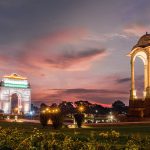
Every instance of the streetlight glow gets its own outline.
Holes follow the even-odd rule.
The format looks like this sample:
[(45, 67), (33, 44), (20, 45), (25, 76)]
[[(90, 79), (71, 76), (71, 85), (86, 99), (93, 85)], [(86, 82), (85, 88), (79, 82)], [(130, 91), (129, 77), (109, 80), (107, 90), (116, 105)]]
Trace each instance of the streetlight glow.
[(81, 113), (84, 111), (84, 107), (82, 106), (81, 107), (80, 105), (79, 110)]
[(46, 111), (49, 111), (49, 108), (46, 108)]

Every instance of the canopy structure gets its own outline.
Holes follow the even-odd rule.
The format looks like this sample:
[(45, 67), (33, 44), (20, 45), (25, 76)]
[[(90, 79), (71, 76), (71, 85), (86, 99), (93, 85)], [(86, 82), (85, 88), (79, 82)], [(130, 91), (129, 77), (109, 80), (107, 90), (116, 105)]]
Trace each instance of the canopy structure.
[[(130, 93), (129, 110), (129, 114), (133, 116), (139, 116), (141, 117), (146, 116), (150, 117), (150, 34), (147, 33), (141, 37), (137, 43), (132, 49), (128, 55), (132, 59), (130, 60), (131, 70), (131, 86)], [(143, 61), (144, 69), (144, 82), (143, 97), (139, 98), (140, 97), (137, 97), (135, 85), (135, 71), (134, 66), (135, 60), (137, 57), (141, 59)]]

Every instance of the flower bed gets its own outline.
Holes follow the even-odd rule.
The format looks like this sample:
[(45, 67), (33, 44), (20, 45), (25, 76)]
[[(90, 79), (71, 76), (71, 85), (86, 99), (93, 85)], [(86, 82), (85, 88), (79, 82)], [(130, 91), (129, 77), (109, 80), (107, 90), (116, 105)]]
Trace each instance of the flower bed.
[(0, 149), (2, 150), (6, 149), (13, 150), (112, 150), (123, 149), (132, 150), (145, 149), (149, 147), (150, 147), (150, 136), (145, 137), (135, 136), (123, 136), (118, 132), (114, 130), (104, 131), (99, 133), (92, 131), (89, 137), (79, 133), (78, 131), (78, 135), (76, 132), (72, 135), (62, 134), (64, 133), (59, 133), (59, 131), (53, 132), (55, 131), (44, 132), (37, 130), (39, 129), (34, 128), (32, 132), (30, 134), (26, 134), (24, 130), (19, 129), (15, 128), (14, 129), (6, 128), (0, 128)]

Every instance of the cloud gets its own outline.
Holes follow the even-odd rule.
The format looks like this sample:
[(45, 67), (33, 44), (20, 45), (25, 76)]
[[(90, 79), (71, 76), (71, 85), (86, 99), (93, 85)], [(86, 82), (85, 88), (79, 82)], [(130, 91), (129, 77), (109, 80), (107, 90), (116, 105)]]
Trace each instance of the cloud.
[(123, 30), (123, 32), (131, 36), (138, 36), (138, 37), (144, 34), (148, 31), (150, 31), (150, 25), (147, 25), (139, 23), (132, 23), (134, 24), (130, 24), (126, 26), (125, 27)]
[(123, 83), (131, 81), (131, 78), (123, 78), (115, 80), (118, 82), (116, 83)]
[(83, 93), (81, 94), (85, 93), (83, 94), (90, 93), (99, 93), (100, 95), (100, 93), (104, 94), (113, 93), (117, 94), (115, 93), (120, 94), (125, 94), (129, 93), (125, 91), (114, 90), (100, 89), (82, 89), (78, 88), (80, 89), (67, 89), (62, 92), (69, 94), (72, 93), (80, 94)]
[(102, 35), (91, 34), (87, 35), (89, 36), (84, 37), (84, 40), (90, 41), (101, 42), (108, 42), (108, 41), (116, 38), (119, 39), (128, 39), (128, 36), (123, 33), (115, 33), (111, 32), (113, 33), (101, 34)]
[(69, 29), (63, 29), (55, 32), (44, 34), (46, 35), (39, 36), (35, 38), (24, 44), (19, 44), (15, 43), (7, 45), (3, 44), (0, 44), (0, 54), (3, 58), (0, 60), (3, 61), (5, 65), (5, 69), (3, 68), (5, 70), (14, 70), (16, 72), (24, 73), (28, 72), (32, 72), (36, 74), (37, 71), (40, 71), (40, 74), (43, 74), (43, 71), (57, 70), (74, 71), (82, 71), (87, 70), (93, 65), (94, 61), (101, 60), (106, 57), (108, 53), (105, 48), (103, 48), (99, 45), (95, 45), (91, 42), (86, 42), (82, 39), (88, 35), (88, 30), (87, 30), (83, 28), (73, 28)]
[(22, 61), (26, 66), (24, 67), (27, 67), (37, 69), (35, 68), (40, 69), (40, 68), (45, 69), (61, 69), (69, 71), (81, 71), (89, 69), (92, 64), (95, 60), (100, 60), (108, 55), (106, 49), (102, 48), (99, 46), (94, 46), (91, 44), (82, 43), (82, 39), (87, 35), (87, 31), (83, 29), (67, 29), (69, 30), (64, 30), (59, 32), (51, 33), (48, 35), (43, 36), (36, 39), (35, 39), (28, 44), (26, 44), (25, 49), (24, 51), (19, 53), (19, 61)]
[(111, 107), (111, 102), (116, 100), (119, 99), (125, 98), (125, 95), (128, 95), (128, 92), (126, 91), (116, 90), (98, 89), (85, 89), (81, 88), (83, 89), (52, 89), (46, 90), (45, 95), (39, 95), (34, 97), (35, 101), (36, 102), (40, 101), (37, 99), (43, 99), (43, 101), (50, 105), (51, 103), (56, 102), (54, 103), (59, 103), (64, 100), (68, 101), (72, 101), (73, 102), (79, 100), (87, 100), (92, 103), (106, 104), (104, 105), (107, 106)]
[(65, 52), (61, 55), (51, 58), (48, 58), (44, 61), (49, 64), (50, 68), (51, 67), (62, 69), (69, 69), (74, 70), (78, 69), (81, 70), (86, 68), (81, 68), (83, 64), (84, 67), (84, 64), (89, 66), (91, 61), (93, 61), (99, 57), (99, 59), (106, 56), (106, 50), (104, 49), (87, 49), (89, 50), (79, 51), (81, 52), (73, 51), (63, 51)]

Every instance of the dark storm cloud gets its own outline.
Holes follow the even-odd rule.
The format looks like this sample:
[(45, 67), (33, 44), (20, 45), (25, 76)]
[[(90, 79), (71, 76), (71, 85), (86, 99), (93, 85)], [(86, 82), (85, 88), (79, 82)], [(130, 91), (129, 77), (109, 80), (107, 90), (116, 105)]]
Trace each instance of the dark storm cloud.
[(101, 50), (95, 49), (88, 49), (90, 50), (75, 52), (77, 51), (64, 51), (64, 53), (58, 56), (60, 57), (56, 58), (55, 57), (53, 58), (46, 59), (45, 62), (53, 66), (53, 67), (60, 68), (66, 68), (71, 66), (72, 65), (77, 64), (81, 62), (88, 61), (94, 57), (104, 55), (106, 52), (106, 50), (102, 49)]
[(127, 94), (129, 93), (125, 91), (113, 90), (99, 89), (67, 89), (63, 91), (64, 93), (68, 94), (77, 93), (75, 94), (88, 93), (94, 93), (105, 94), (109, 94), (107, 93), (111, 94), (113, 93), (114, 94), (118, 94), (116, 93), (121, 94)]
[[(51, 94), (47, 93), (46, 95), (41, 98), (39, 99), (41, 99), (48, 104), (51, 104), (55, 102), (59, 103), (64, 100), (76, 101), (79, 100), (88, 100), (90, 102), (94, 103), (111, 104), (109, 103), (118, 99), (125, 100), (127, 100), (128, 94), (128, 92), (124, 91), (113, 90), (99, 89), (49, 89), (48, 91), (50, 92), (55, 91), (55, 94)], [(36, 102), (40, 102), (37, 98), (41, 96), (37, 96), (36, 100), (35, 98), (34, 98)], [(109, 106), (111, 105), (107, 105), (105, 106)]]
[(130, 78), (123, 78), (115, 80), (118, 82), (116, 83), (125, 83), (130, 81), (132, 79)]

